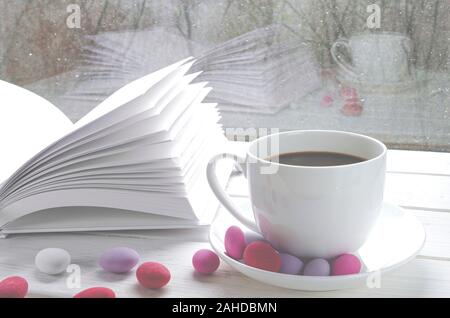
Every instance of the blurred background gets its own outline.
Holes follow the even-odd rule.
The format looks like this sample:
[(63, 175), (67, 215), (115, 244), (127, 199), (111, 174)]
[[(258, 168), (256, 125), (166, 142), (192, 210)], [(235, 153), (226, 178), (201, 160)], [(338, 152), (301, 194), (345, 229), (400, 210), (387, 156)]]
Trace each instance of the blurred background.
[[(75, 122), (110, 94), (128, 82), (187, 56), (195, 56), (198, 60), (193, 69), (205, 71), (198, 80), (208, 81), (214, 89), (208, 100), (219, 103), (224, 126), (231, 132), (236, 128), (323, 129), (339, 129), (364, 133), (380, 138), (393, 148), (444, 151), (450, 152), (450, 2), (446, 0), (409, 0), (387, 1), (339, 0), (84, 0), (77, 1), (30, 0), (0, 0), (0, 79), (25, 87), (50, 100)], [(358, 52), (355, 47), (339, 49), (339, 58), (354, 66), (359, 60), (368, 60), (377, 65), (408, 65), (408, 71), (398, 77), (377, 81), (346, 73), (331, 53), (332, 46), (338, 39), (362, 40), (364, 49)], [(380, 10), (379, 25), (374, 27), (367, 20), (376, 12), (367, 7), (375, 3)], [(397, 52), (400, 46), (395, 40), (401, 38), (409, 41), (403, 55)], [(380, 35), (384, 35), (380, 43), (375, 40)], [(376, 42), (378, 52), (371, 49)]]

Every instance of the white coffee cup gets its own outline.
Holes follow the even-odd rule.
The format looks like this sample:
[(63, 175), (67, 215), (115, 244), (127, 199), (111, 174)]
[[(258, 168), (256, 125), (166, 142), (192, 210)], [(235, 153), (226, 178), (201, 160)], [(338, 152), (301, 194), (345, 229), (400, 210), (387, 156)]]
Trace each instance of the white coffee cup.
[[(353, 36), (348, 39), (340, 39), (334, 43), (330, 50), (333, 58), (343, 71), (349, 75), (363, 81), (377, 83), (395, 83), (410, 80), (412, 76), (410, 61), (410, 55), (412, 46), (410, 38), (400, 33), (382, 32), (383, 33), (363, 34)], [(344, 47), (348, 52), (352, 60), (352, 64), (345, 61), (338, 52), (338, 47)]]
[[(378, 217), (383, 200), (386, 160), (386, 148), (383, 143), (370, 137), (349, 132), (317, 130), (286, 132), (267, 136), (257, 139), (250, 144), (245, 159), (229, 153), (219, 154), (210, 160), (207, 170), (207, 175), (210, 186), (219, 200), (238, 220), (251, 229), (261, 233), (276, 249), (301, 257), (317, 257), (330, 258), (344, 253), (355, 252), (362, 246)], [(247, 179), (255, 222), (245, 217), (220, 185), (215, 173), (216, 162), (224, 158), (233, 159), (242, 170)], [(308, 151), (332, 152), (352, 155), (366, 159), (362, 162), (337, 166), (297, 166), (280, 164), (265, 159), (277, 154)], [(264, 151), (270, 147), (273, 151)]]

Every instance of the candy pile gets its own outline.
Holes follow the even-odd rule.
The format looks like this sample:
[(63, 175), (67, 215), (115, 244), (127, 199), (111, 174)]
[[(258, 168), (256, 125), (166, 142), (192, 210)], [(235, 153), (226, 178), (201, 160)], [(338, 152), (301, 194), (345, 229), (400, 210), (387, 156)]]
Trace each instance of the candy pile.
[[(104, 252), (99, 259), (99, 264), (102, 269), (107, 272), (117, 274), (126, 274), (133, 270), (138, 264), (140, 260), (139, 254), (133, 249), (126, 247), (115, 247)], [(71, 256), (66, 250), (58, 248), (47, 248), (38, 252), (35, 257), (35, 266), (39, 271), (48, 275), (59, 275), (65, 272), (71, 261)], [(138, 266), (136, 273), (136, 278), (138, 283), (145, 288), (158, 289), (163, 287), (168, 284), (171, 278), (171, 274), (167, 267), (162, 264), (155, 262), (144, 262)], [(25, 298), (28, 292), (28, 283), (25, 278), (17, 276), (12, 276), (6, 278), (0, 282), (0, 298)], [(217, 270), (220, 264), (218, 256), (213, 252), (207, 249), (203, 249), (196, 252), (191, 260), (194, 268), (198, 273), (205, 274), (211, 274)], [(112, 289), (105, 287), (91, 287), (75, 294), (73, 298), (116, 298), (116, 294)]]
[[(138, 264), (140, 257), (136, 251), (127, 247), (115, 247), (103, 253), (100, 258), (99, 264), (102, 269), (108, 272), (116, 274), (125, 274), (129, 272)], [(47, 248), (38, 252), (35, 258), (35, 266), (39, 271), (48, 275), (58, 275), (64, 273), (71, 261), (71, 256), (66, 250), (58, 248)], [(139, 284), (146, 288), (156, 289), (161, 288), (169, 282), (171, 277), (170, 272), (164, 265), (154, 262), (144, 262), (136, 269), (136, 278)], [(24, 298), (28, 292), (28, 283), (26, 279), (18, 276), (12, 276), (6, 278), (0, 282), (0, 298)], [(93, 287), (84, 290), (74, 295), (74, 298), (115, 298), (116, 294), (112, 289), (104, 287)]]
[(281, 253), (276, 250), (267, 242), (261, 237), (255, 237), (254, 233), (246, 235), (238, 226), (232, 226), (225, 232), (225, 248), (227, 255), (234, 259), (243, 261), (246, 265), (260, 269), (273, 272), (277, 272), (286, 274), (312, 276), (347, 275), (359, 273), (361, 269), (361, 262), (357, 257), (351, 254), (343, 254), (332, 260), (330, 265), (329, 260), (318, 258), (309, 260), (306, 264), (300, 259), (292, 255)]
[(351, 87), (342, 87), (341, 92), (341, 96), (344, 100), (344, 104), (340, 111), (341, 111), (341, 113), (347, 116), (360, 116), (363, 110), (362, 101), (359, 97), (356, 89)]
[[(344, 254), (332, 260), (331, 265), (328, 260), (318, 258), (310, 260), (305, 264), (302, 260), (292, 255), (279, 252), (259, 235), (252, 232), (244, 233), (238, 226), (231, 226), (225, 233), (225, 246), (226, 254), (232, 258), (243, 262), (249, 266), (268, 271), (296, 275), (316, 276), (345, 275), (359, 273), (361, 269), (361, 264), (358, 258), (351, 254)], [(104, 252), (99, 259), (99, 265), (104, 271), (120, 275), (128, 273), (139, 264), (140, 256), (136, 251), (127, 247), (115, 247)], [(71, 256), (66, 250), (58, 248), (47, 248), (38, 252), (35, 257), (35, 265), (38, 270), (48, 275), (58, 275), (65, 272), (71, 261)], [(159, 289), (168, 284), (171, 279), (171, 273), (165, 265), (155, 262), (143, 262), (137, 267), (136, 274), (137, 283), (146, 288)], [(192, 264), (195, 271), (203, 275), (209, 275), (215, 272), (220, 264), (220, 260), (216, 253), (207, 249), (200, 249), (192, 256)], [(29, 287), (26, 279), (18, 276), (11, 276), (0, 281), (0, 298), (22, 298), (26, 297)], [(73, 298), (115, 298), (116, 294), (112, 289), (105, 287), (91, 287), (75, 294)]]
[(337, 94), (333, 92), (329, 92), (323, 95), (320, 102), (320, 106), (325, 108), (332, 107), (334, 104), (341, 105), (340, 111), (343, 115), (355, 117), (361, 115), (363, 111), (363, 105), (364, 99), (359, 97), (358, 91), (352, 87), (342, 86)]

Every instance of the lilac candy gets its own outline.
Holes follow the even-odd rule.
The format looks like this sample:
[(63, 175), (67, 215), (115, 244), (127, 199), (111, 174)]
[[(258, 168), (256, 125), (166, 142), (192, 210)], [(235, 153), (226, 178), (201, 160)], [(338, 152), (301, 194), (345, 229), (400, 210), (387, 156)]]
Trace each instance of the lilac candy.
[(251, 243), (255, 241), (265, 241), (265, 240), (261, 234), (251, 231), (247, 231), (244, 233), (246, 244), (248, 245)]
[(136, 266), (140, 258), (138, 253), (134, 250), (130, 248), (126, 247), (117, 247), (109, 250), (103, 253), (100, 259), (99, 263), (102, 268), (106, 271), (114, 273), (125, 273), (129, 272), (132, 268)]
[(319, 258), (317, 258), (308, 262), (305, 266), (304, 270), (303, 275), (308, 276), (329, 276), (330, 274), (330, 265), (327, 260)]
[(292, 275), (296, 275), (300, 273), (303, 267), (303, 262), (298, 258), (292, 255), (284, 253), (280, 253), (281, 260), (281, 264), (280, 273), (290, 274)]

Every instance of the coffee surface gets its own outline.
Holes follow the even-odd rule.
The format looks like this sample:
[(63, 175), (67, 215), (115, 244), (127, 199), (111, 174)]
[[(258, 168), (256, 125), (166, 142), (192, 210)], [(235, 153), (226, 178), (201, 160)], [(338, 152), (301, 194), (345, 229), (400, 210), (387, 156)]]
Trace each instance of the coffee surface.
[(364, 161), (367, 159), (347, 154), (342, 153), (328, 152), (317, 151), (317, 152), (312, 151), (310, 152), (301, 152), (285, 153), (270, 157), (271, 158), (266, 159), (273, 162), (278, 162), (281, 164), (296, 166), (336, 166), (352, 164)]

